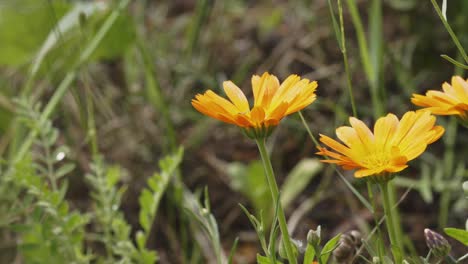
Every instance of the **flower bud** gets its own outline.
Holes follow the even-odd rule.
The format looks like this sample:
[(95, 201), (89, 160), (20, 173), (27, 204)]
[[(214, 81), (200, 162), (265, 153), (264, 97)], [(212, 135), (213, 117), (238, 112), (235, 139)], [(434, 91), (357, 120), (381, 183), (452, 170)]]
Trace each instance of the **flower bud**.
[(451, 247), (447, 240), (441, 235), (431, 230), (426, 228), (424, 231), (427, 246), (431, 249), (434, 256), (439, 257), (444, 257), (448, 255), (451, 249)]
[(307, 235), (307, 240), (308, 244), (313, 245), (311, 246), (315, 246), (314, 247), (319, 245), (321, 240), (321, 226), (319, 225), (316, 230), (315, 230), (310, 229)]

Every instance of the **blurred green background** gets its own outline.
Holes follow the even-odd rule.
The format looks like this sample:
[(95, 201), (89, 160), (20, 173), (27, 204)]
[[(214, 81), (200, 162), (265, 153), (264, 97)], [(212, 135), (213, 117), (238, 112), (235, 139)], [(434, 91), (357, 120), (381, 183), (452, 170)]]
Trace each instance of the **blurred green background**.
[[(0, 152), (6, 168), (15, 161), (31, 129), (16, 123), (19, 112), (18, 100), (26, 100), (41, 113), (55, 97), (56, 105), (51, 109), (49, 119), (59, 132), (55, 145), (68, 145), (64, 161), (74, 164), (74, 170), (66, 171), (68, 186), (65, 196), (71, 209), (84, 213), (94, 211), (90, 187), (83, 176), (91, 171), (90, 164), (99, 152), (106, 163), (119, 170), (120, 176), (115, 186), (126, 187), (119, 207), (134, 232), (140, 225), (138, 196), (148, 179), (158, 167), (158, 160), (183, 146), (184, 152), (180, 170), (170, 183), (161, 203), (146, 246), (157, 250), (161, 263), (203, 263), (213, 257), (205, 238), (200, 237), (189, 217), (184, 217), (182, 193), (198, 195), (207, 186), (213, 214), (217, 219), (221, 242), (228, 255), (235, 238), (240, 237), (235, 258), (238, 263), (251, 263), (260, 249), (253, 229), (237, 203), (243, 204), (253, 212), (270, 214), (270, 199), (255, 144), (240, 133), (239, 129), (205, 117), (192, 108), (190, 101), (196, 94), (211, 89), (223, 95), (220, 83), (231, 79), (250, 97), (250, 76), (268, 71), (282, 79), (293, 73), (318, 81), (318, 99), (303, 114), (313, 134), (333, 134), (336, 127), (346, 124), (352, 112), (342, 54), (335, 35), (328, 0), (254, 1), (223, 0), (120, 1), (0, 0)], [(389, 111), (400, 116), (406, 111), (417, 109), (410, 102), (411, 94), (439, 88), (455, 74), (465, 73), (439, 56), (445, 54), (461, 61), (461, 57), (429, 0), (353, 1), (361, 17), (367, 50), (361, 45), (348, 1), (342, 1), (348, 62), (359, 117), (369, 123)], [(321, 165), (315, 155), (316, 149), (297, 114), (285, 119), (268, 141), (277, 176), (282, 184), (282, 201), (286, 206), (294, 237), (304, 240), (308, 230), (320, 224), (326, 237), (353, 229), (365, 229), (366, 223), (372, 223), (372, 216), (346, 186), (331, 168)], [(462, 193), (461, 182), (467, 178), (468, 130), (460, 126), (451, 117), (440, 117), (438, 122), (447, 128), (444, 139), (435, 144), (396, 181), (399, 199), (411, 185), (411, 190), (400, 204), (403, 231), (414, 254), (424, 254), (423, 228), (464, 227), (467, 205)], [(23, 263), (15, 248), (22, 242), (10, 227), (28, 217), (23, 215), (1, 225), (0, 254), (3, 263)], [(464, 48), (468, 47), (468, 1), (455, 0), (448, 3), (447, 18)], [(105, 251), (99, 244), (86, 237), (86, 246), (98, 255)], [(363, 54), (367, 54), (374, 73), (370, 79), (363, 62)], [(346, 173), (349, 180), (364, 194), (367, 186)], [(337, 1), (331, 1), (333, 14), (338, 17)], [(85, 229), (92, 233), (96, 226), (87, 223)], [(32, 147), (32, 157), (43, 155)]]

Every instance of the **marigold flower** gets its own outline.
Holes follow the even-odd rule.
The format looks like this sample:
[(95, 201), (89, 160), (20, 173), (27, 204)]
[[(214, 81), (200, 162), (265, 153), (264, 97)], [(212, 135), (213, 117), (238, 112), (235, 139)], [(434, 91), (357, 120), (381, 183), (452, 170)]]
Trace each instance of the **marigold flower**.
[(436, 115), (458, 115), (462, 122), (468, 122), (468, 80), (464, 80), (459, 76), (453, 76), (451, 80), (451, 84), (445, 82), (442, 86), (443, 91), (430, 90), (426, 92), (426, 95), (413, 94), (412, 103), (419, 106), (426, 107), (424, 108)]
[(385, 117), (379, 118), (375, 124), (373, 132), (361, 121), (353, 117), (349, 119), (351, 127), (345, 126), (336, 129), (336, 133), (338, 137), (344, 144), (344, 145), (325, 135), (320, 135), (320, 141), (332, 149), (332, 151), (320, 146), (317, 154), (327, 156), (329, 159), (321, 161), (328, 163), (334, 163), (341, 166), (347, 170), (357, 169), (354, 175), (358, 178), (374, 175), (379, 176), (401, 171), (407, 167), (407, 162), (414, 159), (423, 153), (428, 145), (440, 138), (444, 132), (444, 128), (440, 126), (434, 126), (436, 118), (427, 111), (421, 111), (415, 112), (411, 111), (404, 114), (400, 121), (394, 114), (389, 114)]
[(302, 79), (297, 75), (291, 75), (280, 84), (277, 77), (266, 72), (261, 77), (254, 74), (251, 80), (254, 98), (254, 104), (252, 110), (246, 97), (239, 87), (235, 85), (232, 81), (227, 81), (223, 82), (224, 90), (229, 100), (226, 99), (209, 90), (202, 94), (197, 94), (195, 98), (192, 102), (193, 107), (203, 114), (230, 124), (234, 124), (244, 129), (248, 136), (254, 138), (265, 137), (269, 135), (274, 127), (277, 126), (281, 119), (288, 115), (298, 111), (304, 108), (313, 102), (316, 98), (315, 91), (318, 85), (316, 81), (311, 81), (307, 79)]

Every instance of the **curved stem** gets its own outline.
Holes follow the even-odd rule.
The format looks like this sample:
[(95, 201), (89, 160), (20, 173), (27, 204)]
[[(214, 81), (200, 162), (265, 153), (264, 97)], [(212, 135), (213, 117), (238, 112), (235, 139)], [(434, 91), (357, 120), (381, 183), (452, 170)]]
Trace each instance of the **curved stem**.
[[(270, 158), (265, 146), (265, 138), (255, 139), (261, 156), (265, 171), (269, 187), (272, 197), (273, 202), (273, 206), (275, 209), (278, 205), (278, 218), (279, 226), (281, 231), (283, 244), (286, 251), (287, 257), (290, 264), (296, 264), (297, 262), (293, 252), (293, 249), (288, 231), (287, 226), (285, 215), (279, 199), (278, 198), (279, 194), (279, 190), (276, 181)], [(280, 204), (276, 205), (277, 201)]]

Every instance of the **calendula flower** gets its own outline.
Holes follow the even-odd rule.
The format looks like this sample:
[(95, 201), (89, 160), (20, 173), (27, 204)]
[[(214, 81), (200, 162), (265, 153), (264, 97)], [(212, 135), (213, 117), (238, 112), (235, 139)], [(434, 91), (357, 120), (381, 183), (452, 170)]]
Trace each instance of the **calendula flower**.
[(317, 82), (306, 79), (302, 79), (296, 75), (291, 75), (280, 84), (278, 77), (265, 73), (261, 76), (254, 75), (251, 80), (254, 98), (254, 103), (251, 110), (248, 100), (240, 88), (231, 81), (227, 81), (223, 82), (223, 88), (229, 100), (226, 99), (209, 90), (202, 94), (198, 94), (192, 101), (192, 105), (200, 112), (206, 115), (224, 122), (237, 125), (243, 129), (250, 138), (262, 138), (268, 136), (272, 130), (284, 117), (300, 110), (312, 103), (316, 98), (315, 91), (317, 87)]
[(445, 82), (442, 86), (443, 91), (430, 90), (426, 92), (426, 95), (413, 94), (411, 101), (416, 105), (421, 106), (436, 115), (457, 115), (464, 124), (468, 125), (468, 80), (464, 80), (459, 76), (454, 76), (451, 80), (451, 84)]
[[(320, 146), (318, 154), (326, 156), (330, 158), (322, 162), (333, 163), (341, 166), (347, 170), (352, 170), (356, 168), (355, 177), (359, 178), (374, 175), (376, 180), (381, 176), (393, 175), (392, 173), (401, 171), (407, 167), (407, 162), (416, 158), (424, 152), (428, 144), (432, 143), (441, 137), (444, 131), (443, 127), (434, 125), (436, 118), (427, 111), (423, 111), (415, 112), (411, 111), (404, 114), (400, 121), (394, 114), (389, 114), (385, 117), (379, 118), (375, 124), (373, 132), (361, 121), (353, 117), (349, 119), (351, 127), (347, 126), (340, 127), (335, 130), (338, 137), (344, 144), (344, 145), (325, 135), (320, 135), (320, 141), (332, 149), (329, 150)], [(384, 179), (389, 180), (385, 176)]]

